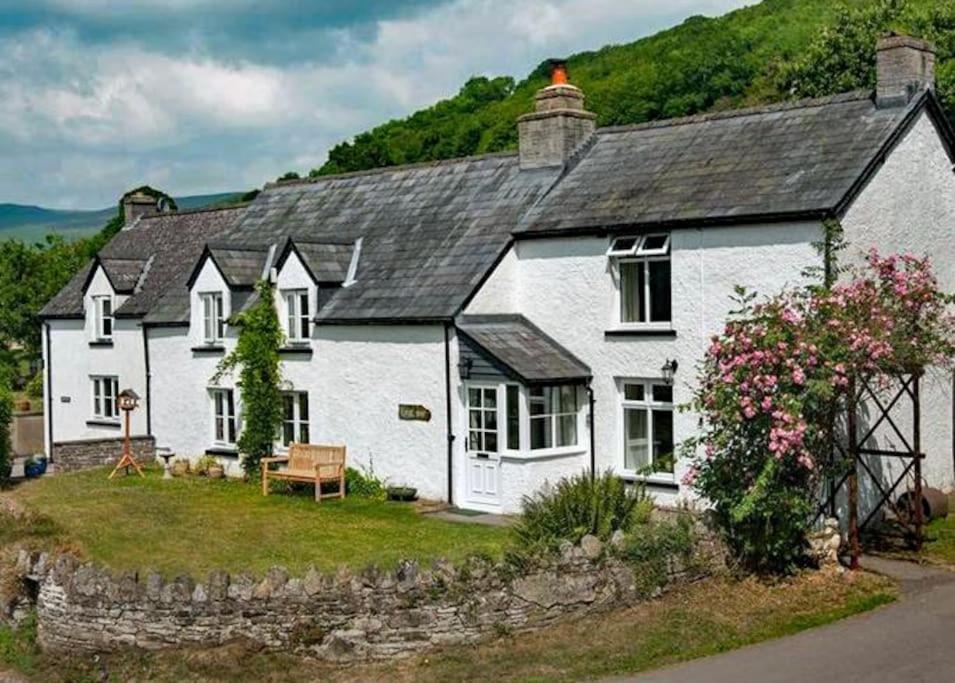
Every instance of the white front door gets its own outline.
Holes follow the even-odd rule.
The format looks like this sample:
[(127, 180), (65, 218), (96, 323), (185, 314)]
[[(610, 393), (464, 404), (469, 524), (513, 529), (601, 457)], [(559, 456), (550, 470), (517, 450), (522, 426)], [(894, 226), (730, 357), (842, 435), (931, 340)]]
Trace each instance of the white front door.
[(468, 408), (467, 473), (468, 501), (475, 503), (495, 505), (500, 504), (499, 411), (498, 388), (494, 386), (472, 386), (468, 387)]

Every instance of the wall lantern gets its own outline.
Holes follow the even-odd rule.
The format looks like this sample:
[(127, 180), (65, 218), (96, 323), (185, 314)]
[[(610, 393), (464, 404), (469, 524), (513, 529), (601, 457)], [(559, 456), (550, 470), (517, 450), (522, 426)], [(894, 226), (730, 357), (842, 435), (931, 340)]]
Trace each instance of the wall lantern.
[(675, 360), (667, 360), (661, 368), (662, 376), (664, 381), (668, 386), (673, 384), (675, 374), (678, 368), (678, 362)]
[(470, 379), (471, 375), (471, 371), (473, 366), (473, 360), (469, 358), (464, 358), (460, 360), (458, 365), (460, 377), (463, 379)]

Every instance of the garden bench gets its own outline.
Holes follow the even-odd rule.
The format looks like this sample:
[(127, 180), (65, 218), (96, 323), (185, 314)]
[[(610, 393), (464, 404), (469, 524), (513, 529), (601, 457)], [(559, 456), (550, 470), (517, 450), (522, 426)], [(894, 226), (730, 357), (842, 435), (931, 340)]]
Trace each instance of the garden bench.
[[(261, 462), (263, 495), (268, 496), (268, 482), (270, 478), (296, 482), (315, 483), (315, 502), (320, 502), (323, 497), (345, 497), (345, 468), (346, 446), (318, 445), (291, 443), (287, 456), (270, 458), (263, 458)], [(322, 494), (321, 484), (330, 482), (338, 482), (338, 489), (336, 493)], [(274, 463), (286, 463), (285, 469), (269, 471), (269, 465)]]

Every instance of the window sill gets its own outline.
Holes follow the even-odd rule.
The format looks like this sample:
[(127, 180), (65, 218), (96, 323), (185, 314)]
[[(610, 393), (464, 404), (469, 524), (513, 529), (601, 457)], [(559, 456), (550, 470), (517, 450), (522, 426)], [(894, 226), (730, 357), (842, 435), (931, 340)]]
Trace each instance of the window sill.
[(623, 472), (618, 475), (623, 480), (636, 483), (641, 483), (650, 488), (657, 488), (668, 489), (676, 491), (681, 487), (674, 476), (667, 474), (639, 475), (632, 473)]
[(122, 427), (120, 421), (115, 421), (104, 419), (93, 419), (86, 421), (86, 425), (92, 427), (105, 427), (119, 429)]
[(217, 344), (210, 344), (206, 345), (192, 347), (191, 351), (194, 353), (219, 354), (224, 353), (224, 346)]
[(279, 349), (279, 355), (293, 355), (310, 356), (313, 354), (313, 350), (310, 344), (306, 342), (302, 343), (294, 343)]
[(507, 451), (500, 453), (501, 460), (518, 461), (532, 461), (586, 455), (588, 450), (579, 446), (571, 447), (547, 449), (519, 451)]
[(239, 454), (238, 450), (234, 447), (222, 446), (215, 446), (206, 449), (204, 454), (229, 458), (238, 458)]
[(621, 327), (605, 331), (605, 337), (676, 337), (677, 333), (675, 329), (670, 328), (640, 327)]
[(97, 339), (89, 342), (89, 347), (94, 348), (109, 348), (113, 347), (114, 343), (112, 339)]

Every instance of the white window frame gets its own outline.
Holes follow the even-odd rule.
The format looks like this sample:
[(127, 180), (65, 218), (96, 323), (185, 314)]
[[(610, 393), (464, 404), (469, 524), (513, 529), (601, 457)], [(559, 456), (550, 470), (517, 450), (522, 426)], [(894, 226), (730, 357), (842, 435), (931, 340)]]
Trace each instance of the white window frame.
[[(660, 411), (675, 414), (673, 399), (669, 402), (654, 400), (653, 393), (653, 386), (666, 386), (673, 392), (673, 384), (668, 384), (662, 379), (639, 379), (630, 378), (619, 380), (618, 386), (620, 406), (621, 444), (622, 449), (620, 459), (623, 471), (629, 475), (650, 480), (658, 480), (670, 483), (675, 481), (677, 440), (674, 432), (673, 437), (673, 472), (653, 470), (648, 473), (628, 468), (626, 462), (628, 433), (627, 432), (627, 412), (631, 410), (640, 410), (646, 412), (647, 437), (647, 449), (649, 465), (653, 467), (658, 455), (655, 451), (654, 438), (653, 411)], [(638, 385), (643, 387), (643, 400), (626, 399), (627, 385)]]
[[(579, 418), (581, 407), (579, 387), (575, 385), (556, 385), (552, 386), (529, 387), (527, 390), (528, 402), (528, 439), (526, 450), (533, 453), (548, 451), (556, 451), (579, 448), (580, 443), (581, 431)], [(553, 402), (547, 399), (554, 391), (559, 392), (565, 387), (570, 387), (573, 392), (574, 400), (574, 411), (550, 412), (553, 408)], [(531, 426), (535, 420), (550, 420), (550, 445), (534, 447), (532, 440), (533, 430)], [(574, 443), (556, 445), (560, 431), (560, 418), (573, 417), (574, 421)], [(535, 416), (530, 409), (533, 404), (539, 401), (544, 403), (545, 412)], [(533, 395), (537, 389), (542, 391), (542, 395), (539, 399)]]
[[(95, 338), (98, 340), (112, 340), (115, 327), (115, 304), (113, 295), (93, 295), (91, 299), (93, 306), (94, 328)], [(106, 331), (107, 320), (109, 324), (109, 332)], [(108, 305), (109, 309), (108, 314), (104, 309)]]
[(118, 377), (110, 375), (90, 375), (91, 385), (91, 412), (93, 420), (119, 423), (120, 417), (117, 397), (119, 392), (118, 388), (119, 384)]
[(310, 339), (311, 331), (311, 299), (308, 289), (289, 289), (282, 292), (286, 310), (286, 332), (288, 340), (293, 343), (301, 343), (306, 342)]
[[(290, 443), (311, 443), (311, 422), (310, 418), (311, 406), (309, 394), (305, 391), (288, 391), (282, 393), (282, 420), (276, 445), (279, 450), (286, 450)], [(285, 403), (288, 398), (292, 399), (293, 412), (291, 421), (286, 418)], [(286, 444), (285, 435), (286, 426), (291, 426), (292, 432), (292, 440)], [(302, 400), (303, 396), (305, 400), (305, 411), (302, 410)], [(303, 426), (306, 438), (303, 439)]]
[(199, 294), (202, 331), (202, 339), (205, 344), (213, 345), (221, 343), (225, 336), (226, 324), (225, 305), (223, 292), (203, 292)]
[[(210, 388), (209, 392), (212, 418), (211, 425), (211, 431), (212, 441), (215, 446), (225, 448), (235, 448), (238, 440), (240, 427), (239, 414), (235, 390), (227, 388)], [(220, 428), (221, 421), (221, 437), (219, 436)]]
[[(621, 329), (658, 329), (667, 330), (672, 329), (673, 315), (672, 282), (672, 260), (670, 252), (671, 239), (669, 233), (653, 233), (639, 236), (624, 236), (613, 238), (607, 252), (613, 263), (613, 270), (616, 282), (614, 325)], [(650, 315), (652, 298), (650, 284), (650, 265), (654, 262), (671, 262), (670, 289), (670, 315), (668, 320), (650, 320)], [(639, 294), (646, 320), (624, 320), (623, 310), (624, 296), (624, 285), (623, 266), (627, 264), (638, 264), (643, 272), (643, 287)], [(648, 247), (647, 242), (652, 238), (664, 238), (663, 245), (656, 247)], [(634, 240), (633, 245), (620, 247), (620, 242)]]

